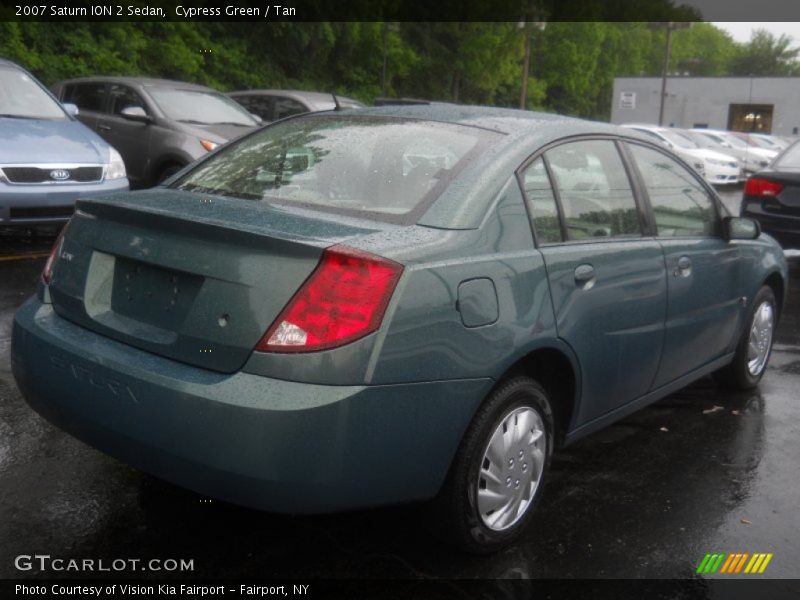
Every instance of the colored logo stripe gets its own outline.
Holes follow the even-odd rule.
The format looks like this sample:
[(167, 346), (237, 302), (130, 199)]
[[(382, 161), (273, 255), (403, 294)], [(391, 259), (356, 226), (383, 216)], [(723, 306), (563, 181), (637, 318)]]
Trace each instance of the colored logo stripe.
[(746, 553), (706, 553), (696, 570), (696, 574), (714, 574), (718, 572), (722, 574), (737, 574), (741, 573), (750, 574), (759, 574), (764, 572), (767, 566), (773, 557), (773, 553), (756, 553), (752, 554)]

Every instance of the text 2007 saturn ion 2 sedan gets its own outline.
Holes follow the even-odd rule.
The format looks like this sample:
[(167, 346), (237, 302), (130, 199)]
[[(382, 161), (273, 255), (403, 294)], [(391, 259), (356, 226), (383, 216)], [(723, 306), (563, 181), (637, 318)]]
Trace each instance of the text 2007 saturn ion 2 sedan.
[(13, 336), (13, 371), (27, 401), (53, 423), (112, 456), (193, 490), (241, 504), (280, 512), (315, 513), (434, 498), (445, 530), (466, 549), (491, 552), (519, 536), (537, 501), (553, 449), (606, 425), (711, 372), (728, 386), (754, 387), (765, 371), (786, 287), (787, 266), (781, 249), (750, 220), (727, 216), (714, 192), (686, 163), (627, 129), (530, 112), (435, 105), (320, 113), (283, 120), (233, 142), (154, 190), (82, 201), (45, 269), (39, 291), (16, 314)]

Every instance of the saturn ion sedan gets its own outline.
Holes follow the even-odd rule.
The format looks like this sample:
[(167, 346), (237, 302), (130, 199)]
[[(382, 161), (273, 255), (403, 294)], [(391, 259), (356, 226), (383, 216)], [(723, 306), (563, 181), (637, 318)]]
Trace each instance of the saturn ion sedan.
[(111, 456), (197, 492), (251, 507), (286, 513), (320, 513), (431, 499), (430, 514), (450, 539), (472, 552), (495, 551), (520, 536), (541, 494), (553, 450), (603, 427), (711, 373), (725, 386), (752, 388), (764, 375), (786, 290), (787, 265), (780, 247), (751, 220), (729, 216), (704, 178), (670, 151), (629, 129), (542, 114), (498, 109), (429, 105), (324, 112), (289, 118), (223, 146), (158, 189), (82, 201), (46, 264), (38, 291), (15, 315), (12, 350), (14, 375), (28, 403), (51, 422)]

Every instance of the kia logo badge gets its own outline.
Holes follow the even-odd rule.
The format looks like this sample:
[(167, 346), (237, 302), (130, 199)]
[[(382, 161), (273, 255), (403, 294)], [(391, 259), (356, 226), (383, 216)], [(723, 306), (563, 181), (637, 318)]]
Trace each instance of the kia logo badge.
[(51, 179), (61, 181), (69, 179), (70, 175), (69, 171), (61, 169), (56, 169), (51, 171), (50, 171), (49, 175)]

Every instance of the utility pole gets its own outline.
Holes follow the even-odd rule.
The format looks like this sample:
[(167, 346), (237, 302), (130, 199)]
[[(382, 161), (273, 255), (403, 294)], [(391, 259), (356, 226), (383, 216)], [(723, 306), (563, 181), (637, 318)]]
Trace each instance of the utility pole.
[(666, 39), (665, 56), (662, 71), (661, 91), (660, 95), (659, 114), (658, 125), (663, 126), (664, 109), (665, 103), (667, 79), (671, 49), (672, 23), (667, 23), (666, 30)]
[(526, 109), (530, 64), (532, 41), (532, 34), (535, 29), (542, 33), (547, 25), (544, 19), (544, 13), (536, 8), (535, 4), (535, 0), (530, 0), (525, 20), (518, 22), (518, 28), (523, 29), (524, 37), (524, 53), (522, 71), (520, 102), (520, 109)]
[(658, 125), (663, 126), (665, 103), (667, 93), (666, 89), (671, 49), (672, 34), (673, 30), (682, 29), (691, 27), (691, 23), (671, 22), (663, 22), (661, 23), (651, 23), (651, 28), (657, 29), (662, 28), (666, 28), (666, 40), (664, 62), (662, 70), (661, 93), (660, 97)]
[(519, 108), (523, 110), (526, 108), (528, 82), (529, 76), (530, 57), (531, 49), (530, 21), (525, 21), (523, 26), (525, 39), (521, 89), (520, 102)]

